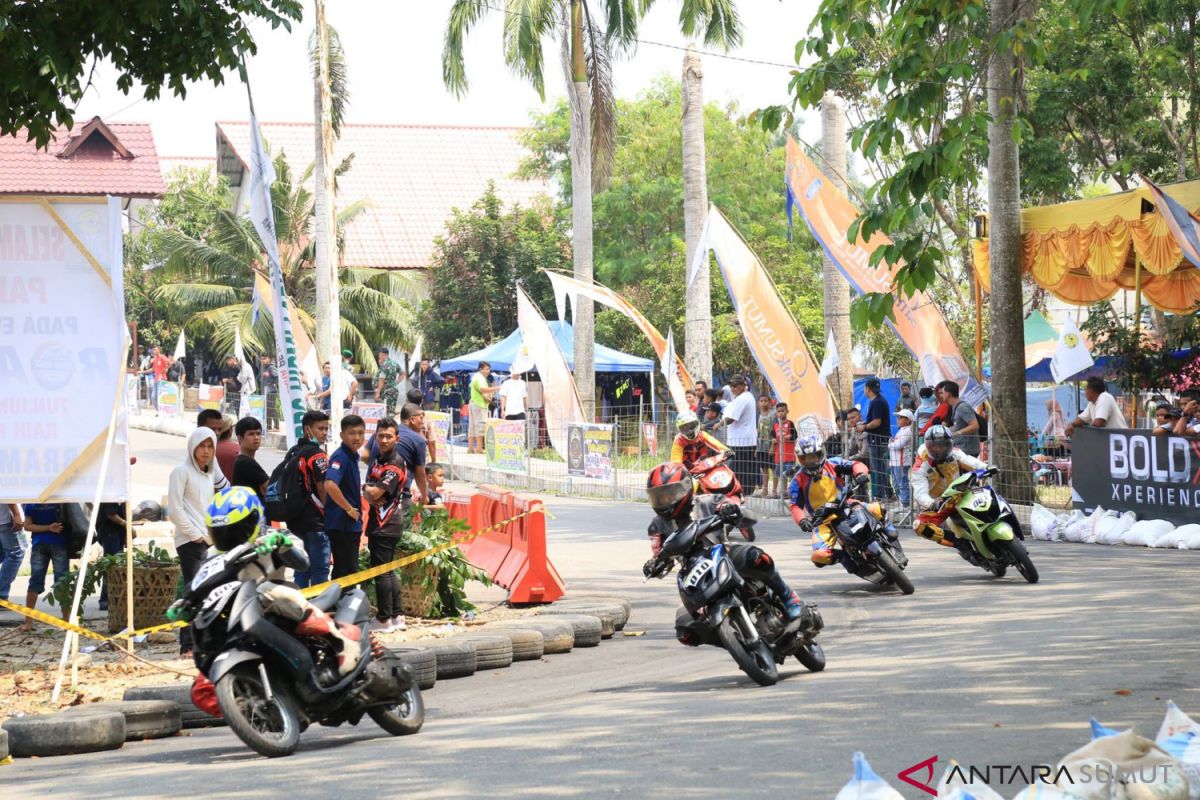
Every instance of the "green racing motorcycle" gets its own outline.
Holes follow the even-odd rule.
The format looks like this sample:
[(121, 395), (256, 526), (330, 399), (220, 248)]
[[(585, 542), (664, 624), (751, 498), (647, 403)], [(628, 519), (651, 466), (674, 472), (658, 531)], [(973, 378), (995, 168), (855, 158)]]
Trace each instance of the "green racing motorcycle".
[(1023, 543), (1024, 536), (1017, 518), (1011, 506), (989, 483), (989, 479), (999, 471), (993, 467), (963, 473), (942, 492), (943, 509), (952, 509), (947, 520), (956, 536), (970, 543), (976, 557), (976, 564), (997, 577), (1004, 577), (1009, 566), (1014, 566), (1029, 584), (1038, 582), (1039, 575)]

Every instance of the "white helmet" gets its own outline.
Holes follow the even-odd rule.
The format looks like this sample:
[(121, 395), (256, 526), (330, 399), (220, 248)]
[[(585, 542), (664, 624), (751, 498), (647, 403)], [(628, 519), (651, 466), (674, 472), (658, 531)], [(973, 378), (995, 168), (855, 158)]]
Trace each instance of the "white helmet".
[(926, 433), (924, 442), (926, 453), (934, 464), (944, 463), (949, 459), (953, 448), (952, 434), (948, 428), (940, 424), (932, 426)]
[(700, 429), (700, 423), (695, 413), (689, 410), (680, 413), (677, 418), (676, 423), (677, 429), (688, 439), (693, 439), (697, 437)]

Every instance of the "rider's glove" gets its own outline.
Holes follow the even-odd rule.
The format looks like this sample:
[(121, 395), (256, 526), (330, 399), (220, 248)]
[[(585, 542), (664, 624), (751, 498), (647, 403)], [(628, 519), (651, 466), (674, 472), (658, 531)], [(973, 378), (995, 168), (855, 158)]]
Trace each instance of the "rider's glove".
[(815, 518), (810, 516), (805, 518), (799, 522), (799, 528), (806, 533), (810, 533), (816, 528), (816, 522)]
[(290, 538), (287, 535), (280, 532), (271, 532), (259, 538), (255, 550), (259, 555), (266, 555), (277, 549), (283, 550), (290, 549), (292, 545)]
[(194, 610), (191, 605), (187, 603), (182, 599), (178, 599), (168, 608), (165, 614), (166, 618), (171, 622), (176, 622), (180, 621), (187, 622), (192, 619)]
[(656, 558), (645, 561), (643, 568), (643, 573), (646, 578), (656, 578), (664, 576), (669, 568), (669, 562), (661, 561)]

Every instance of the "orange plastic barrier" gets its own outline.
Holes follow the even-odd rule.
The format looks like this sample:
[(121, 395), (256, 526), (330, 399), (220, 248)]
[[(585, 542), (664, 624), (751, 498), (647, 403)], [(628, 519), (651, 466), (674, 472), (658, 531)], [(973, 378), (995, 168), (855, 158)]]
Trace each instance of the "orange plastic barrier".
[(541, 501), (521, 497), (498, 487), (485, 486), (473, 495), (448, 494), (444, 500), (451, 516), (467, 520), (473, 531), (497, 527), (459, 546), (473, 565), (488, 573), (495, 583), (509, 590), (511, 603), (549, 603), (563, 596), (565, 589), (562, 579), (548, 559), (545, 518), (542, 513), (527, 513), (543, 507)]

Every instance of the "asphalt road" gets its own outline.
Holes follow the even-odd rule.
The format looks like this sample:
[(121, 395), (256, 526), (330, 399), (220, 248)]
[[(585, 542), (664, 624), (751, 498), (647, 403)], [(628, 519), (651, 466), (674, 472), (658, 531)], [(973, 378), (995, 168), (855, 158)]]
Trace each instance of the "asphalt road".
[[(647, 507), (548, 497), (552, 557), (573, 593), (621, 594), (631, 599), (635, 610), (627, 630), (646, 630), (646, 636), (614, 639), (601, 646), (440, 684), (426, 695), (428, 720), (419, 736), (391, 739), (367, 720), (357, 728), (309, 729), (296, 755), (269, 763), (249, 751), (226, 729), (195, 730), (188, 737), (128, 744), (118, 752), (20, 761), (0, 769), (0, 792), (5, 798), (200, 796), (275, 797), (595, 797), (624, 796), (832, 798), (850, 776), (852, 752), (863, 750), (878, 773), (900, 788), (897, 771), (930, 757), (977, 765), (1052, 763), (1088, 740), (1087, 718), (1154, 736), (1169, 698), (1200, 717), (1200, 691), (1196, 690), (1195, 579), (1200, 553), (1087, 545), (1030, 543), (1043, 582), (1029, 586), (1018, 576), (995, 580), (947, 551), (905, 534), (917, 593), (910, 597), (875, 589), (835, 568), (816, 570), (789, 520), (762, 523), (759, 537), (800, 593), (819, 603), (828, 625), (822, 637), (830, 665), (824, 673), (810, 674), (791, 661), (780, 684), (762, 689), (743, 676), (723, 650), (685, 648), (673, 640), (674, 586), (670, 581), (642, 582)], [(182, 441), (138, 433), (140, 483), (152, 484), (154, 464)], [(1020, 786), (993, 786), (1010, 798)], [(904, 797), (926, 796), (903, 786)]]

